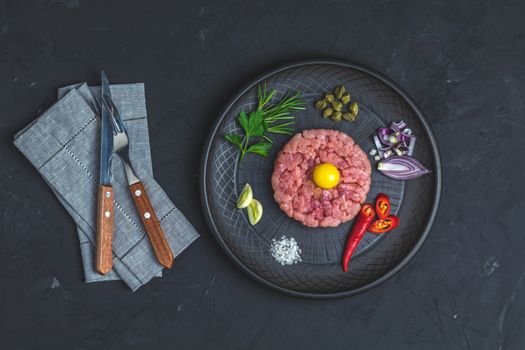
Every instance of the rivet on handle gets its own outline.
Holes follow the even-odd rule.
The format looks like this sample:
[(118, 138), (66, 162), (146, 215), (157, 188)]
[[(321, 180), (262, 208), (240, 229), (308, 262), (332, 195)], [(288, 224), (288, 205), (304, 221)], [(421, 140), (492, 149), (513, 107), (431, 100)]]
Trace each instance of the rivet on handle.
[(161, 226), (154, 209), (148, 197), (148, 193), (141, 182), (136, 182), (129, 186), (130, 194), (133, 199), (137, 209), (141, 216), (141, 219), (151, 245), (157, 259), (161, 265), (167, 268), (172, 268), (174, 257), (164, 232)]

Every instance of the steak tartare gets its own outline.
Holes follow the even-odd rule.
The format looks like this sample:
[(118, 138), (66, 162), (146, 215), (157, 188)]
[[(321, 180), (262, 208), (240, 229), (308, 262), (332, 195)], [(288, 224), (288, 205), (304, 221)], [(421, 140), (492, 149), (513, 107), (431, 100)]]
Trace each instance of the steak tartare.
[[(371, 166), (366, 154), (347, 134), (336, 130), (312, 129), (295, 134), (278, 154), (275, 163), (271, 181), (274, 192), (274, 197), (282, 210), (289, 216), (310, 227), (335, 227), (344, 222), (351, 220), (357, 214), (369, 191), (371, 180)], [(340, 173), (340, 180), (337, 186), (329, 189), (323, 189), (317, 186), (312, 179), (312, 171), (315, 166), (322, 163), (329, 163), (337, 167)]]

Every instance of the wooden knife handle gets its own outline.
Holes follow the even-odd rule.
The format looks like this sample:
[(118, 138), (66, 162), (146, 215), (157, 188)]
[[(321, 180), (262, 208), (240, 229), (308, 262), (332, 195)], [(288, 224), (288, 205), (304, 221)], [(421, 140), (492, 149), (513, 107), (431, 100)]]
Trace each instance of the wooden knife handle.
[(163, 230), (160, 225), (159, 221), (153, 208), (150, 201), (144, 186), (140, 181), (129, 186), (130, 191), (146, 231), (155, 254), (160, 264), (167, 268), (172, 268), (174, 257)]
[(97, 272), (105, 276), (113, 267), (112, 243), (114, 226), (114, 203), (113, 190), (111, 186), (98, 185), (97, 225), (96, 240), (96, 246), (95, 267)]

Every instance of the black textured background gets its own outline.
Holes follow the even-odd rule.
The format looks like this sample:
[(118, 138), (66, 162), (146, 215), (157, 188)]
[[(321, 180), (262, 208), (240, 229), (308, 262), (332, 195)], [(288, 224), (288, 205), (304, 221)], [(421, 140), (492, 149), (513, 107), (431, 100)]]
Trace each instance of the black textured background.
[[(418, 349), (522, 349), (525, 345), (525, 239), (521, 221), (525, 205), (523, 184), (525, 52), (524, 1), (238, 1), (232, 2), (174, 1), (0, 0), (0, 349)], [(419, 253), (398, 275), (376, 289), (347, 299), (318, 302), (291, 298), (261, 287), (236, 269), (218, 248), (205, 225), (198, 197), (198, 168), (203, 143), (212, 122), (229, 98), (249, 79), (275, 65), (308, 57), (333, 57), (358, 61), (386, 74), (406, 89), (427, 116), (439, 143), (444, 169), (444, 188), (441, 208), (431, 234)], [(153, 163), (157, 180), (203, 236), (179, 258), (173, 269), (132, 295), (121, 282), (84, 285), (75, 226), (34, 169), (12, 145), (12, 135), (54, 101), (57, 87), (79, 81), (97, 83), (100, 68), (105, 68), (114, 82), (145, 81), (152, 142)]]

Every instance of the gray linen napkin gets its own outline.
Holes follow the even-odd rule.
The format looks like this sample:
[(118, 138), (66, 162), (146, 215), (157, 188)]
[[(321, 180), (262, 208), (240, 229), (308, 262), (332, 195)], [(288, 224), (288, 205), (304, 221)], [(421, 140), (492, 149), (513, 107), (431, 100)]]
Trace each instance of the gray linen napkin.
[[(133, 115), (141, 118), (137, 120), (135, 127), (146, 131), (137, 134), (135, 138), (131, 141), (135, 146), (130, 151), (132, 156), (135, 160), (134, 164), (139, 167), (144, 168), (149, 174), (153, 176), (153, 172), (150, 151), (149, 136), (147, 130), (147, 124), (144, 92), (142, 84), (133, 84), (137, 87), (128, 84), (128, 90), (138, 88), (137, 94), (132, 94), (136, 99), (129, 102), (135, 104), (131, 107), (134, 110)], [(93, 259), (95, 246), (91, 242), (88, 234), (82, 231), (82, 227), (77, 226), (77, 233), (79, 238), (84, 270), (85, 281), (88, 283), (121, 279), (115, 270), (111, 270), (107, 275), (101, 275), (96, 272)], [(57, 98), (60, 99), (73, 89), (76, 89), (80, 95), (90, 106), (93, 111), (97, 110), (94, 105), (96, 102), (95, 96), (100, 96), (100, 86), (94, 86), (88, 87), (87, 83), (79, 83), (59, 88), (57, 92)], [(60, 202), (65, 206), (68, 204), (57, 195)], [(157, 276), (162, 277), (162, 271)], [(120, 89), (113, 85), (113, 89)], [(144, 124), (139, 126), (140, 121)], [(136, 98), (138, 94), (141, 98)]]
[[(81, 247), (86, 282), (91, 282), (121, 278), (131, 289), (135, 290), (160, 274), (163, 268), (157, 261), (130, 196), (124, 171), (120, 159), (115, 157), (112, 164), (113, 184), (115, 195), (115, 227), (113, 248), (114, 260), (114, 272), (104, 278), (95, 272), (93, 265), (96, 219), (96, 189), (98, 181), (99, 137), (100, 121), (93, 112), (91, 104), (94, 100), (91, 91), (84, 83), (58, 92), (64, 96), (49, 109), (15, 136), (14, 143), (38, 170), (77, 224)], [(143, 84), (126, 84), (110, 86), (114, 101), (127, 125), (130, 136), (130, 149), (133, 166), (146, 188), (175, 257), (197, 238), (198, 234), (193, 227), (176, 207), (152, 177), (151, 160), (149, 149), (149, 141)]]

